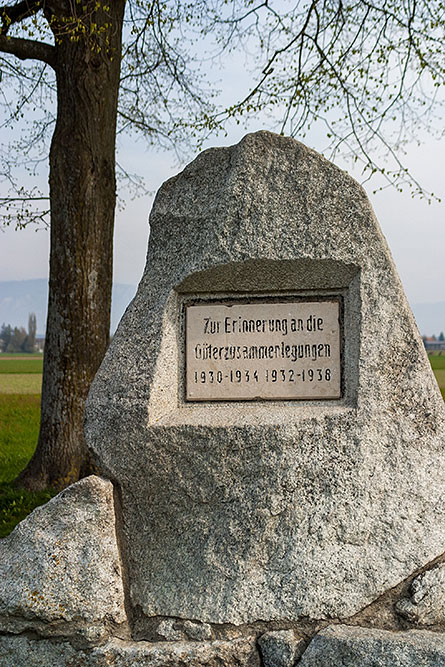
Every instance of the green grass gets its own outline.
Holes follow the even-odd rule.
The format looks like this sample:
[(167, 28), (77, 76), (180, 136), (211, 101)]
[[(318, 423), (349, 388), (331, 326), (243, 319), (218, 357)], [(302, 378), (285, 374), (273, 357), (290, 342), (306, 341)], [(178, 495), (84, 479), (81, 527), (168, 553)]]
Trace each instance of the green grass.
[(440, 387), (445, 387), (445, 368), (443, 369), (434, 370), (434, 374)]
[(437, 381), (442, 395), (445, 400), (445, 355), (432, 354), (434, 355), (429, 355), (429, 359)]
[(43, 359), (42, 355), (31, 355), (27, 356), (16, 354), (18, 355), (0, 355), (0, 394), (38, 394), (41, 390), (41, 381), (43, 366)]
[(15, 488), (11, 483), (0, 483), (0, 538), (7, 537), (15, 527), (19, 523), (37, 507), (47, 502), (56, 492), (51, 490), (47, 490), (39, 492), (31, 492)]
[(443, 355), (439, 355), (435, 354), (437, 355), (429, 355), (429, 359), (433, 370), (441, 370), (445, 369), (445, 354)]
[(42, 374), (5, 374), (0, 374), (0, 395), (9, 394), (18, 395), (16, 394), (25, 395), (30, 394), (32, 395), (39, 394), (41, 390)]
[(43, 357), (37, 358), (33, 356), (26, 358), (21, 356), (16, 358), (0, 356), (0, 374), (41, 374), (43, 369)]
[(4, 537), (10, 533), (12, 529), (36, 507), (48, 501), (56, 493), (51, 490), (36, 493), (14, 488), (12, 482), (18, 474), (26, 465), (32, 455), (37, 441), (40, 416), (40, 396), (36, 394), (21, 395), (7, 394), (0, 394), (0, 537)]
[(40, 416), (40, 396), (36, 394), (21, 395), (7, 394), (0, 394), (0, 422), (2, 426), (0, 432), (0, 482), (11, 482), (25, 466), (31, 457), (36, 445), (38, 433)]

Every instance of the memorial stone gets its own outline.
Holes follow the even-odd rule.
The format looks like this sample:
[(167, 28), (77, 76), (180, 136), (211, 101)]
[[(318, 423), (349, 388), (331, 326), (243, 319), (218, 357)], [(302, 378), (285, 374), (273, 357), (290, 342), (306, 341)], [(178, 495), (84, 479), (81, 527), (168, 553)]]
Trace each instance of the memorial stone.
[(53, 666), (256, 667), (359, 665), (416, 667), (445, 665), (444, 406), (386, 245), (363, 190), (349, 176), (294, 140), (262, 132), (246, 136), (237, 146), (207, 151), (161, 188), (153, 208), (147, 266), (137, 294), (122, 321), (91, 390), (86, 413), (86, 437), (102, 475), (81, 480), (29, 515), (0, 545), (0, 665), (19, 667)]
[(246, 136), (237, 146), (207, 150), (159, 190), (150, 219), (151, 232), (146, 269), (135, 298), (125, 314), (90, 392), (86, 413), (86, 440), (100, 470), (119, 488), (123, 539), (133, 623), (140, 638), (148, 638), (155, 619), (163, 616), (220, 626), (348, 617), (445, 552), (445, 443), (443, 403), (385, 241), (363, 189), (345, 173), (300, 143), (264, 131)]

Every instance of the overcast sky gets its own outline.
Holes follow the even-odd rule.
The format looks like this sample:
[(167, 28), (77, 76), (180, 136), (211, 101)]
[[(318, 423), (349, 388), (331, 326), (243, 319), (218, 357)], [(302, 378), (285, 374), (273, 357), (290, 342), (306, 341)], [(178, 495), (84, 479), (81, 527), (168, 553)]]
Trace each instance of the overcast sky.
[[(412, 199), (408, 191), (401, 194), (392, 189), (372, 194), (375, 183), (365, 184), (378, 219), (389, 244), (408, 297), (410, 304), (445, 300), (444, 288), (445, 282), (445, 202), (429, 204), (424, 200)], [(115, 240), (114, 281), (120, 283), (138, 284), (143, 271), (149, 230), (147, 221), (152, 202), (152, 196), (127, 202), (126, 208), (117, 212)], [(30, 228), (23, 231), (8, 230), (0, 234), (1, 259), (0, 266), (0, 281), (48, 277), (49, 231), (36, 231)], [(429, 140), (425, 145), (410, 147), (407, 156), (407, 164), (425, 187), (445, 200), (445, 160), (444, 141)], [(146, 150), (142, 143), (124, 146), (121, 152), (122, 157), (134, 170), (143, 174), (149, 189), (155, 192), (162, 182), (180, 170), (171, 154)], [(228, 145), (239, 140), (243, 133), (238, 127), (227, 138), (210, 141), (208, 145)], [(250, 129), (256, 130), (262, 127), (256, 122)]]

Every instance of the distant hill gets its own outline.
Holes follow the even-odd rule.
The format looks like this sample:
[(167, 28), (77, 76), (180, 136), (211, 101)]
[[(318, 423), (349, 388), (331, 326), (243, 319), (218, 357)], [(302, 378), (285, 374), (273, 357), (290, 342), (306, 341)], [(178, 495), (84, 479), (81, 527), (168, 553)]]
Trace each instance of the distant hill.
[[(33, 280), (0, 282), (0, 325), (4, 323), (27, 328), (29, 312), (36, 312), (38, 334), (43, 335), (45, 330), (48, 286), (47, 279), (36, 279)], [(420, 331), (422, 335), (438, 335), (441, 331), (445, 331), (445, 301), (433, 303), (422, 303), (411, 305)], [(111, 327), (111, 331), (114, 332), (127, 306), (133, 297), (137, 289), (135, 285), (123, 284), (113, 284)]]
[[(29, 312), (36, 313), (38, 335), (45, 335), (48, 289), (48, 281), (44, 279), (35, 279), (33, 280), (0, 282), (0, 327), (3, 323), (27, 328)], [(137, 286), (125, 284), (114, 284), (112, 298), (111, 331), (114, 332), (127, 306), (135, 294)]]

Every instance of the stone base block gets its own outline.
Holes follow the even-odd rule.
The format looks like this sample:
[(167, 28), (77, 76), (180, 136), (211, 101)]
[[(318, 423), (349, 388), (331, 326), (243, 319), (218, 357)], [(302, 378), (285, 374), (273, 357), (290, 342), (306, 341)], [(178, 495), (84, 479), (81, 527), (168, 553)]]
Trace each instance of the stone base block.
[(292, 631), (272, 632), (259, 638), (263, 659), (262, 663), (255, 637), (244, 637), (231, 640), (199, 641), (136, 642), (111, 639), (104, 645), (83, 649), (77, 649), (67, 641), (52, 639), (37, 639), (22, 635), (0, 635), (0, 667), (223, 667), (258, 667), (262, 664), (268, 667), (313, 667), (426, 667), (443, 667), (445, 663), (445, 634), (421, 630), (396, 632), (340, 625), (326, 627), (315, 636), (300, 659), (303, 641), (298, 642)]
[(328, 627), (316, 635), (303, 655), (298, 667), (337, 667), (341, 665), (345, 667), (440, 667), (445, 665), (445, 634), (418, 630), (414, 630), (403, 632), (393, 632), (375, 629), (338, 625)]

